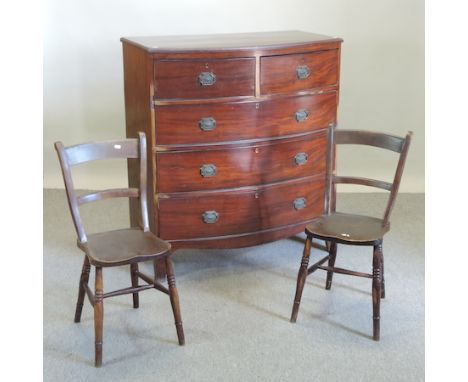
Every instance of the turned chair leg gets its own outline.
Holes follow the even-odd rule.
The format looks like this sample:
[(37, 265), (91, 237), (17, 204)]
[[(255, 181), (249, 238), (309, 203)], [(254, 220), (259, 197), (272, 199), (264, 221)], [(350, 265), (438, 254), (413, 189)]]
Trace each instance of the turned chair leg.
[(87, 284), (89, 280), (90, 267), (89, 258), (85, 255), (80, 279), (79, 288), (78, 298), (76, 306), (74, 321), (76, 323), (80, 322), (84, 300), (85, 294), (86, 293), (85, 288), (85, 284)]
[[(329, 250), (329, 255), (330, 257), (328, 262), (328, 266), (330, 267), (334, 267), (337, 251), (337, 245), (335, 242), (331, 242)], [(333, 271), (327, 271), (326, 287), (326, 291), (327, 290), (331, 289), (333, 275)]]
[[(137, 263), (130, 265), (132, 287), (137, 287), (138, 285), (138, 272), (139, 268)], [(135, 308), (135, 309), (139, 307), (139, 293), (133, 293), (133, 308)]]
[(99, 368), (102, 364), (102, 356), (103, 334), (103, 288), (102, 267), (96, 267), (95, 291), (94, 302), (94, 315), (95, 337), (95, 366)]
[(167, 275), (168, 286), (170, 299), (174, 316), (179, 345), (184, 345), (185, 341), (180, 309), (179, 302), (179, 298), (176, 286), (175, 280), (175, 276), (172, 263), (170, 256), (165, 257), (165, 264)]
[(310, 253), (312, 242), (312, 238), (308, 236), (304, 247), (302, 259), (298, 274), (296, 292), (294, 301), (290, 320), (292, 323), (296, 322), (297, 317), (301, 299), (302, 293), (307, 275)]
[(381, 255), (382, 247), (380, 243), (374, 246), (373, 257), (373, 277), (372, 288), (373, 310), (373, 339), (377, 342), (380, 338), (380, 304), (382, 289), (381, 291), (382, 283), (381, 272), (382, 268), (381, 267)]
[(166, 263), (164, 259), (158, 259), (153, 261), (154, 274), (155, 280), (160, 280), (166, 277), (167, 279), (167, 274), (166, 267), (165, 263)]
[(384, 257), (382, 247), (381, 248), (380, 252), (381, 258), (381, 280), (381, 298), (384, 299), (385, 297), (385, 285), (384, 266)]

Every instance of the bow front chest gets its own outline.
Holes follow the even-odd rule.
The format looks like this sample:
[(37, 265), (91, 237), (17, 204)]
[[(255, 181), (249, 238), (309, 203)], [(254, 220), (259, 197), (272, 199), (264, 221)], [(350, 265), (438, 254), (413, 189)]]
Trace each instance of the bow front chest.
[[(122, 38), (123, 47), (126, 126), (127, 137), (136, 137), (138, 131), (146, 132), (148, 143), (148, 202), (151, 230), (160, 237), (171, 242), (173, 247), (226, 248), (249, 246), (288, 237), (301, 232), (309, 221), (323, 212), (324, 204), (327, 140), (327, 127), (336, 123), (338, 96), (341, 39), (297, 31), (196, 36)], [(132, 188), (138, 184), (138, 164), (128, 160), (129, 183)], [(139, 223), (139, 204), (130, 205), (132, 225)]]

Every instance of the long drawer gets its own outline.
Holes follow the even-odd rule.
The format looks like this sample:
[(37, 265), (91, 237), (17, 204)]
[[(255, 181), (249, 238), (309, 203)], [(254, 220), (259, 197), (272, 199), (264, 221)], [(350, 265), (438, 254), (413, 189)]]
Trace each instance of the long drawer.
[(338, 81), (339, 57), (339, 50), (328, 50), (312, 53), (283, 55), (263, 57), (261, 58), (260, 87), (262, 94), (291, 92), (315, 88), (325, 86), (336, 85)]
[(307, 221), (323, 213), (325, 185), (324, 176), (319, 176), (251, 189), (240, 190), (225, 192), (206, 192), (168, 195), (164, 198), (158, 198), (160, 236), (167, 240), (186, 239), (204, 237), (212, 237), (258, 231), (275, 227)]
[(155, 94), (157, 99), (189, 99), (240, 96), (253, 96), (255, 88), (255, 58), (240, 58), (238, 59), (206, 60), (162, 60), (154, 62)]
[(196, 144), (273, 137), (306, 132), (324, 128), (336, 121), (337, 93), (334, 91), (327, 93), (305, 96), (286, 97), (258, 102), (238, 102), (207, 104), (156, 106), (156, 144), (163, 145), (179, 144), (183, 142), (187, 144)]
[(220, 189), (257, 185), (325, 173), (326, 164), (326, 131), (319, 131), (298, 139), (286, 139), (269, 141), (241, 146), (218, 146), (214, 149), (178, 151), (172, 152), (156, 152), (158, 192), (173, 192)]

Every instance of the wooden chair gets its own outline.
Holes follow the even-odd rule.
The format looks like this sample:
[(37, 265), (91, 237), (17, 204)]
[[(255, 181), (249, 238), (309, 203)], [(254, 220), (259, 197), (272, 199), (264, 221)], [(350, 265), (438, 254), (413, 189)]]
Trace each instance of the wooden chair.
[[(350, 130), (338, 130), (330, 129), (328, 135), (327, 188), (325, 206), (325, 214), (313, 220), (305, 229), (307, 237), (298, 274), (296, 292), (290, 322), (296, 322), (299, 306), (306, 277), (318, 269), (327, 270), (326, 289), (331, 289), (333, 273), (337, 273), (362, 277), (372, 278), (373, 322), (373, 339), (378, 341), (380, 337), (380, 299), (385, 297), (384, 266), (382, 247), (383, 236), (389, 231), (390, 227), (389, 219), (397, 194), (411, 139), (412, 132), (408, 133), (405, 138), (373, 132)], [(335, 156), (334, 150), (336, 144), (348, 144), (367, 145), (389, 150), (399, 153), (399, 159), (393, 183), (364, 178), (336, 176), (333, 170), (333, 163)], [(389, 198), (383, 219), (365, 216), (335, 212), (336, 190), (336, 184), (340, 183), (362, 185), (375, 187), (390, 191)], [(370, 274), (334, 267), (337, 251), (337, 243), (349, 245), (373, 246), (373, 273)], [(321, 239), (327, 242), (328, 255), (308, 268), (309, 258), (313, 238)], [(328, 266), (321, 265), (328, 260)]]
[[(175, 320), (179, 344), (184, 345), (184, 335), (174, 273), (170, 253), (171, 245), (160, 239), (150, 232), (148, 222), (147, 199), (147, 157), (146, 138), (144, 133), (139, 133), (139, 139), (131, 139), (81, 144), (65, 148), (61, 142), (56, 142), (55, 147), (59, 157), (70, 209), (78, 238), (77, 246), (85, 253), (84, 260), (79, 286), (79, 290), (74, 322), (80, 322), (85, 293), (94, 309), (95, 343), (95, 366), (99, 367), (102, 363), (103, 326), (103, 299), (124, 294), (133, 294), (133, 308), (139, 308), (139, 291), (153, 288), (169, 295)], [(71, 166), (91, 161), (110, 158), (127, 158), (139, 159), (140, 167), (139, 173), (140, 187), (136, 188), (110, 189), (81, 196), (77, 196), (73, 184), (71, 173)], [(86, 235), (79, 212), (79, 206), (86, 203), (116, 197), (139, 198), (141, 213), (141, 228), (131, 228)], [(131, 282), (132, 286), (127, 288), (105, 293), (103, 291), (103, 268), (130, 264)], [(155, 274), (154, 279), (140, 272), (137, 263), (148, 260), (164, 260), (166, 265), (168, 288), (159, 283)], [(90, 265), (95, 266), (96, 274), (94, 295), (88, 285)], [(147, 283), (143, 285), (137, 284), (140, 278)]]

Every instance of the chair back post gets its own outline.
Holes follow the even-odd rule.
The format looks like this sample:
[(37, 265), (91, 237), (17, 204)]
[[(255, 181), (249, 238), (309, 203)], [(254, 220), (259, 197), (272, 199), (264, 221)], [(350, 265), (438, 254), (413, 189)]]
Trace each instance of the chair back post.
[(141, 184), (139, 185), (140, 191), (140, 196), (139, 194), (141, 212), (142, 222), (142, 228), (144, 232), (148, 232), (149, 230), (148, 205), (147, 207), (147, 146), (145, 133), (141, 132), (138, 132), (139, 138), (140, 169), (139, 179)]
[(86, 234), (83, 226), (79, 210), (79, 206), (71, 174), (70, 166), (66, 150), (61, 141), (54, 143), (54, 145), (58, 155), (66, 191), (68, 203), (77, 235), (80, 243), (85, 243), (87, 240)]
[(383, 221), (383, 225), (387, 225), (397, 196), (404, 168), (406, 162), (407, 156), (411, 141), (413, 132), (409, 131), (403, 143), (397, 167), (391, 189), (389, 198), (385, 212)]
[(325, 204), (324, 209), (326, 214), (328, 215), (332, 212), (333, 206), (333, 184), (334, 161), (335, 155), (334, 151), (335, 146), (334, 141), (334, 126), (330, 125), (327, 132), (327, 152), (326, 173)]

